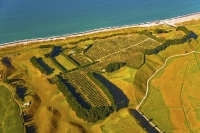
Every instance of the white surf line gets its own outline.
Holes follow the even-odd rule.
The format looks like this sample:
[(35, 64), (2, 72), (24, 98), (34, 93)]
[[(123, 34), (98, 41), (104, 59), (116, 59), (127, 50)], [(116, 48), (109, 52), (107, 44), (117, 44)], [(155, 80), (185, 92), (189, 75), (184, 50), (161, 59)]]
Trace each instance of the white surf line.
[(4, 43), (0, 44), (0, 48), (9, 47), (7, 46), (25, 45), (29, 45), (29, 43), (45, 42), (48, 41), (63, 40), (70, 38), (72, 38), (80, 36), (88, 35), (96, 33), (99, 33), (107, 31), (113, 31), (117, 30), (126, 29), (137, 27), (149, 27), (163, 24), (167, 24), (174, 25), (174, 24), (183, 22), (188, 21), (194, 19), (196, 20), (200, 18), (200, 12), (196, 12), (194, 13), (188, 14), (180, 16), (170, 18), (161, 20), (158, 20), (147, 22), (142, 23), (134, 24), (119, 26), (108, 27), (95, 29), (81, 32), (76, 33), (72, 33), (59, 36), (55, 36), (40, 38), (27, 39), (21, 40), (16, 40), (6, 43)]
[(150, 40), (150, 38), (148, 38), (134, 45), (132, 45), (130, 46), (115, 52), (107, 55), (96, 60), (97, 61), (99, 61), (109, 56), (120, 52), (130, 48), (138, 45), (148, 40)]
[(149, 88), (149, 81), (153, 78), (151, 77), (155, 76), (155, 74), (163, 68), (164, 68), (167, 63), (168, 60), (174, 57), (176, 57), (188, 55), (194, 53), (200, 53), (200, 52), (196, 51), (191, 51), (191, 52), (183, 54), (175, 55), (168, 57), (165, 61), (165, 62), (161, 68), (160, 68), (155, 72), (153, 74), (147, 81), (147, 86), (146, 93), (144, 97), (140, 103), (136, 108), (137, 111), (140, 111), (137, 109), (139, 109), (146, 98), (148, 94)]

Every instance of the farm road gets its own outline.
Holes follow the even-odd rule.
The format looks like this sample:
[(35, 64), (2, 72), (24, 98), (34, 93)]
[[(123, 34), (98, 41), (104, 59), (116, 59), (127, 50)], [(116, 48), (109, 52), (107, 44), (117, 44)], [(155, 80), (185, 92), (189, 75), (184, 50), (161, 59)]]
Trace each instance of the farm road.
[(165, 61), (165, 62), (162, 67), (159, 68), (147, 81), (147, 86), (146, 93), (144, 97), (140, 103), (137, 107), (136, 109), (138, 110), (146, 98), (148, 94), (149, 88), (149, 81), (154, 77), (157, 72), (158, 74), (158, 70), (159, 71), (163, 68), (164, 68), (167, 63), (168, 60), (174, 57), (176, 57), (188, 55), (194, 53), (200, 53), (200, 52), (196, 51), (191, 51), (191, 52), (183, 54), (175, 55), (168, 57)]

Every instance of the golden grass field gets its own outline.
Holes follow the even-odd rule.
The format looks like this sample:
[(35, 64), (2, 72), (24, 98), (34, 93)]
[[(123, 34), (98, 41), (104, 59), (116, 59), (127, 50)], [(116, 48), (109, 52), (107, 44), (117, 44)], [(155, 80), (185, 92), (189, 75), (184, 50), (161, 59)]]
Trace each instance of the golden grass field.
[[(118, 133), (125, 132), (130, 133), (128, 132), (144, 133), (146, 132), (143, 128), (139, 127), (136, 119), (131, 115), (127, 109), (122, 109), (124, 110), (121, 110), (117, 113), (113, 113), (112, 116), (110, 116), (109, 120), (102, 126), (101, 127), (102, 132), (109, 133)], [(118, 128), (119, 127), (121, 128)]]
[(104, 73), (103, 75), (113, 83), (118, 86), (122, 91), (123, 89), (123, 91), (128, 98), (129, 100), (130, 98), (129, 105), (131, 107), (136, 107), (137, 103), (135, 97), (135, 92), (132, 90), (134, 90), (133, 81), (134, 78), (137, 70), (133, 68), (128, 67), (124, 67), (120, 69), (120, 70), (113, 73)]
[(198, 86), (200, 79), (198, 78), (200, 75), (200, 69), (199, 65), (200, 61), (200, 53), (192, 53), (187, 55), (173, 58), (168, 61), (164, 68), (163, 68), (150, 80), (149, 85), (149, 93), (147, 98), (141, 109), (148, 117), (152, 119), (154, 123), (163, 130), (167, 132), (200, 132), (200, 120), (198, 112), (200, 103), (199, 100), (200, 90), (199, 92)]

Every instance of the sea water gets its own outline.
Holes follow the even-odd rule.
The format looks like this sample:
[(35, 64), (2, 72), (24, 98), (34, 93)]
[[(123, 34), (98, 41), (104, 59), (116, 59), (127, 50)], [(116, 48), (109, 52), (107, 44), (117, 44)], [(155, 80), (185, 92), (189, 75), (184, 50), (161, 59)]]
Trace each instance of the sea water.
[(200, 10), (200, 0), (0, 0), (0, 44), (21, 40), (28, 39), (56, 36), (86, 31), (100, 28), (127, 25), (140, 23), (152, 21), (165, 19), (192, 13), (199, 12)]

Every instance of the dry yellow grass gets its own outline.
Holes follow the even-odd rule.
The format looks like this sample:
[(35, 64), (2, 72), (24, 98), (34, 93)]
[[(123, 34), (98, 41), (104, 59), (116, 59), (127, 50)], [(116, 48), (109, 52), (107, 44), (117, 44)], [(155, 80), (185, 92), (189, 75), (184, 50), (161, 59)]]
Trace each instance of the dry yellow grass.
[[(160, 94), (164, 100), (164, 105), (166, 109), (167, 107), (169, 111), (170, 121), (172, 124), (172, 129), (168, 129), (170, 132), (170, 130), (174, 132), (199, 132), (200, 130), (200, 120), (195, 110), (199, 108), (200, 102), (200, 97), (199, 99), (200, 92), (198, 89), (198, 84), (200, 83), (200, 79), (198, 78), (200, 75), (200, 70), (199, 65), (200, 59), (200, 54), (194, 53), (191, 54), (179, 57), (175, 57), (169, 60), (168, 61), (165, 67), (160, 70), (151, 80), (149, 86), (151, 90), (153, 86), (160, 90)], [(150, 102), (148, 99), (151, 99), (151, 97), (155, 97), (156, 93), (151, 93), (151, 95), (149, 95), (147, 99), (149, 103), (145, 104), (145, 106), (152, 106), (154, 105), (150, 104), (154, 102), (153, 98)], [(151, 114), (151, 112), (148, 112), (148, 115), (152, 118), (159, 122), (159, 119), (164, 119), (155, 115), (157, 114)], [(157, 108), (162, 107), (163, 107), (163, 104), (160, 104), (160, 106), (158, 102)], [(155, 100), (159, 100), (157, 95)], [(166, 125), (161, 125), (161, 129), (163, 127)]]
[(120, 133), (124, 132), (128, 133), (132, 132), (141, 133), (145, 133), (146, 131), (139, 126), (138, 125), (137, 120), (129, 113), (128, 109), (123, 109), (116, 113), (113, 113), (112, 116), (110, 116), (108, 121), (103, 125), (101, 127), (102, 132), (109, 133)]
[(124, 67), (119, 70), (115, 72), (111, 73), (104, 73), (103, 75), (119, 88), (121, 89), (128, 98), (129, 100), (129, 106), (135, 108), (138, 103), (137, 102), (135, 96), (137, 95), (135, 91), (135, 89), (133, 85), (133, 81), (137, 70), (133, 68), (125, 67)]

